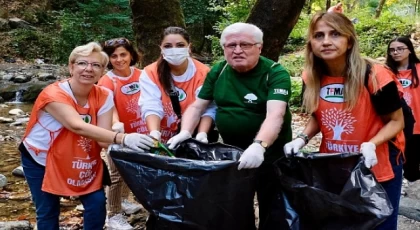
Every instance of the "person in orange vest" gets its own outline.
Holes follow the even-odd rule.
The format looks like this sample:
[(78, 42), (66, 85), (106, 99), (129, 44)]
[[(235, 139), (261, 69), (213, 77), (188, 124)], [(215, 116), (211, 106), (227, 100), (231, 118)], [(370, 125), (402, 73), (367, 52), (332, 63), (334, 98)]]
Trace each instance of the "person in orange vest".
[[(138, 105), (138, 101), (140, 94), (140, 89), (139, 78), (142, 71), (134, 66), (139, 60), (139, 55), (130, 41), (125, 38), (115, 38), (104, 42), (103, 46), (104, 52), (106, 52), (110, 59), (108, 66), (109, 71), (99, 80), (98, 85), (105, 87), (113, 91), (115, 107), (112, 130), (123, 132), (148, 134), (146, 124), (142, 119), (140, 113), (140, 109)], [(134, 228), (128, 222), (126, 218), (121, 212), (128, 214), (133, 214), (141, 209), (141, 205), (128, 201), (129, 189), (121, 177), (109, 154), (107, 154), (107, 164), (110, 170), (111, 184), (106, 190), (107, 196), (107, 203), (108, 217), (106, 225), (110, 229), (129, 230)]]
[[(320, 148), (320, 153), (359, 152), (363, 155), (365, 165), (372, 170), (376, 178), (385, 189), (394, 209), (392, 215), (376, 229), (385, 229), (390, 230), (397, 229), (398, 210), (402, 183), (402, 176), (403, 154), (405, 142), (403, 130), (404, 122), (397, 80), (392, 72), (384, 66), (362, 57), (360, 53), (355, 28), (351, 21), (341, 13), (332, 12), (324, 13), (315, 14), (310, 23), (305, 54), (305, 69), (302, 77), (306, 85), (303, 103), (308, 113), (312, 114), (303, 132), (297, 135), (297, 138), (285, 145), (284, 150), (287, 155), (298, 152), (312, 137), (321, 131), (322, 137)], [(365, 76), (368, 77), (368, 83), (365, 87)], [(369, 65), (372, 71), (367, 71)]]
[(22, 164), (36, 209), (37, 228), (44, 230), (55, 230), (59, 228), (60, 203), (58, 199), (62, 196), (78, 196), (84, 207), (84, 229), (95, 230), (102, 230), (105, 222), (106, 212), (106, 200), (103, 188), (108, 171), (104, 165), (100, 155), (101, 149), (108, 147), (109, 143), (120, 144), (139, 152), (143, 152), (153, 146), (153, 140), (146, 135), (135, 133), (127, 134), (120, 132), (111, 131), (112, 119), (114, 105), (112, 92), (95, 84), (103, 74), (109, 59), (99, 44), (93, 42), (77, 47), (70, 53), (68, 68), (71, 77), (47, 86), (38, 96), (33, 107), (30, 118), (22, 142), (19, 146)]
[(412, 182), (420, 179), (420, 170), (419, 166), (420, 160), (420, 156), (418, 153), (418, 143), (420, 143), (420, 106), (418, 102), (420, 99), (420, 93), (419, 86), (420, 82), (419, 78), (420, 74), (420, 61), (416, 54), (414, 47), (409, 37), (402, 36), (391, 40), (388, 45), (386, 63), (396, 75), (398, 79), (403, 87), (403, 97), (412, 110), (415, 120), (416, 120), (411, 138), (407, 142), (405, 153), (406, 161), (403, 168), (405, 178)]
[[(140, 81), (141, 93), (139, 103), (141, 109), (141, 113), (146, 123), (151, 136), (166, 143), (173, 136), (178, 133), (179, 127), (180, 119), (186, 108), (196, 100), (197, 96), (201, 89), (206, 76), (209, 71), (209, 67), (202, 63), (190, 57), (190, 39), (186, 30), (179, 27), (168, 27), (163, 32), (160, 45), (161, 51), (161, 55), (157, 61), (145, 67), (141, 74)], [(214, 127), (213, 123), (216, 109), (214, 105), (209, 106), (203, 115), (197, 129), (196, 139), (205, 143), (209, 142), (207, 133)], [(210, 141), (217, 141), (218, 135), (215, 139)]]

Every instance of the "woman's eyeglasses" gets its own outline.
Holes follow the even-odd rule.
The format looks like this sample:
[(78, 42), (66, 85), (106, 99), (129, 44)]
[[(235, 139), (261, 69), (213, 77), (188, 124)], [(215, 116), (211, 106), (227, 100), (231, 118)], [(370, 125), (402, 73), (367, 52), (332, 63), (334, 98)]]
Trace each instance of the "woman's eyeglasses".
[(119, 45), (130, 44), (129, 40), (125, 38), (116, 38), (114, 39), (113, 39), (105, 41), (104, 45), (107, 46)]
[(94, 62), (91, 63), (86, 61), (76, 61), (75, 63), (77, 67), (83, 70), (87, 69), (88, 66), (91, 65), (93, 70), (96, 71), (101, 71), (103, 67), (100, 63)]
[(403, 53), (405, 49), (409, 49), (406, 47), (398, 47), (396, 48), (390, 48), (388, 52), (391, 56), (392, 54), (396, 53), (399, 54)]

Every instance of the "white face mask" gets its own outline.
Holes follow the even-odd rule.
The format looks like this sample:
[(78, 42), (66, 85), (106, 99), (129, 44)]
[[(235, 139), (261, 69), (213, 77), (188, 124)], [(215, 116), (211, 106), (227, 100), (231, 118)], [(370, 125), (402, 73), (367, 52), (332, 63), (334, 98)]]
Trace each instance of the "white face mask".
[(162, 54), (164, 59), (169, 63), (176, 66), (181, 65), (189, 56), (189, 48), (187, 47), (185, 48), (166, 48), (162, 49)]

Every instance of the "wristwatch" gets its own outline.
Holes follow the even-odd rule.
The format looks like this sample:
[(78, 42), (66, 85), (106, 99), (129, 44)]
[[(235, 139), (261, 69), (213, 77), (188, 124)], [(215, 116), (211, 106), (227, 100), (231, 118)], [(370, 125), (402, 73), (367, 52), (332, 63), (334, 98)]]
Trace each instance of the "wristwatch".
[(255, 143), (260, 144), (263, 148), (267, 149), (268, 145), (267, 143), (261, 140), (254, 140), (253, 143)]

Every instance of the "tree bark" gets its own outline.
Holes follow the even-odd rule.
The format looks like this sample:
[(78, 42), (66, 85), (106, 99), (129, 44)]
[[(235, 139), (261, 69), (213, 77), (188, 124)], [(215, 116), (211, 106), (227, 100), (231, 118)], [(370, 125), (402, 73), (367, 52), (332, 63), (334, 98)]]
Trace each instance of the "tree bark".
[(133, 29), (135, 36), (135, 38), (139, 52), (142, 56), (142, 60), (140, 62), (140, 67), (143, 67), (157, 60), (161, 52), (159, 47), (161, 35), (164, 29), (170, 26), (177, 26), (185, 28), (184, 18), (179, 0), (130, 0), (130, 6), (132, 10), (133, 20)]
[(257, 0), (246, 22), (254, 24), (260, 28), (264, 33), (264, 43), (262, 51), (262, 55), (275, 61), (279, 59), (280, 52), (284, 45), (289, 35), (299, 18), (301, 12), (305, 3), (305, 0)]
[(324, 10), (328, 10), (331, 6), (331, 0), (327, 0), (326, 3), (326, 9)]
[(380, 0), (379, 4), (376, 10), (375, 18), (379, 18), (383, 7), (386, 1), (387, 0)]

